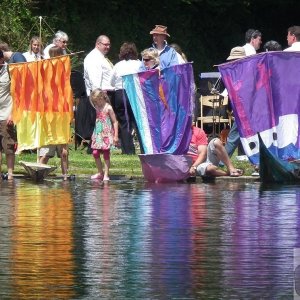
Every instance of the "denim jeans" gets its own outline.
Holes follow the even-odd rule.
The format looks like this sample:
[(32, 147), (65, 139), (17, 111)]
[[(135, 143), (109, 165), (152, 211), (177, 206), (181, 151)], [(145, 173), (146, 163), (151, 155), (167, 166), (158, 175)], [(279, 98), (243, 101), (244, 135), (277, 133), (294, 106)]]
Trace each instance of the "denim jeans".
[(233, 154), (235, 150), (238, 146), (240, 142), (240, 136), (237, 127), (236, 122), (233, 122), (233, 124), (230, 130), (228, 135), (226, 144), (225, 145), (226, 152), (227, 152), (229, 157), (231, 157)]

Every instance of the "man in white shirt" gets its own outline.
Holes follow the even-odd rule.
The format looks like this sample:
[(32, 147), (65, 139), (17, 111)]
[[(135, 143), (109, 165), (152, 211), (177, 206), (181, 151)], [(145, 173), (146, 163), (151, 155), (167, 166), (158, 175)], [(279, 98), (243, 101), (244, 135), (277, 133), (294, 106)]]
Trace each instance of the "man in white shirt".
[(110, 39), (104, 35), (100, 35), (97, 39), (95, 44), (95, 48), (85, 57), (84, 62), (84, 77), (87, 95), (89, 96), (94, 89), (99, 88), (108, 92), (109, 95), (114, 89), (111, 85), (110, 81), (113, 65), (106, 57), (110, 49), (111, 44), (110, 43)]
[(300, 51), (300, 26), (291, 26), (293, 27), (289, 27), (288, 30), (287, 40), (288, 44), (289, 47), (283, 50), (286, 51)]
[(242, 47), (245, 49), (246, 56), (256, 54), (256, 51), (259, 50), (260, 47), (262, 42), (262, 38), (261, 40), (262, 35), (260, 31), (252, 29), (248, 29), (245, 35), (245, 40), (246, 44)]

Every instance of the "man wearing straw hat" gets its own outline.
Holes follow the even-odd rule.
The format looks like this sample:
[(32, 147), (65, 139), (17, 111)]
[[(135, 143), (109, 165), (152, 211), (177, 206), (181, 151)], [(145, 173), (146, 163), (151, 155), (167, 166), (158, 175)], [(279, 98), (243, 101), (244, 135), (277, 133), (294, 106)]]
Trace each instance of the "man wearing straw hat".
[[(235, 122), (233, 122), (232, 126), (229, 132), (225, 146), (226, 151), (230, 157), (232, 156), (235, 150), (238, 146), (240, 142), (240, 136)], [(227, 59), (227, 61), (231, 61), (242, 58), (246, 57), (246, 53), (244, 47), (235, 47), (231, 49), (230, 54)], [(226, 90), (221, 94), (224, 96), (228, 94), (227, 90)]]
[(155, 28), (150, 31), (151, 36), (152, 34), (153, 40), (153, 48), (157, 49), (159, 53), (160, 67), (162, 69), (169, 66), (181, 64), (185, 63), (185, 62), (179, 53), (176, 52), (173, 48), (168, 45), (166, 39), (170, 36), (167, 31), (167, 27), (162, 25), (156, 25)]

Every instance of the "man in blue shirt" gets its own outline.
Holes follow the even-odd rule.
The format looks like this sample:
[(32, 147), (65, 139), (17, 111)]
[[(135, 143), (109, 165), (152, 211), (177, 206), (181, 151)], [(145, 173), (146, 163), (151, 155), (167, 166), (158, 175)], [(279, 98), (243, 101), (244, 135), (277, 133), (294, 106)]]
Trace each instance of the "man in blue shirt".
[(171, 66), (185, 63), (185, 62), (179, 53), (178, 53), (171, 47), (167, 44), (166, 38), (171, 36), (167, 33), (167, 27), (162, 25), (156, 25), (154, 29), (150, 31), (150, 33), (153, 37), (153, 47), (158, 50), (159, 54), (160, 66), (161, 69)]

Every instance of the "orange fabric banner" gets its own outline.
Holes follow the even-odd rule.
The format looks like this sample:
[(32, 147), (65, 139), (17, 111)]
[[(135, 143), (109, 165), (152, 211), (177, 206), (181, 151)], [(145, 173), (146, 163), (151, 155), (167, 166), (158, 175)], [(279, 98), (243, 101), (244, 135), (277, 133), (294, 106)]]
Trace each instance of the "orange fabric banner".
[(10, 64), (9, 68), (11, 79), (11, 93), (13, 100), (13, 122), (17, 125), (18, 145), (19, 150), (38, 148), (44, 145), (55, 144), (64, 144), (69, 142), (70, 138), (70, 126), (73, 116), (73, 96), (70, 81), (71, 69), (70, 56), (60, 56), (53, 58), (34, 62)]

